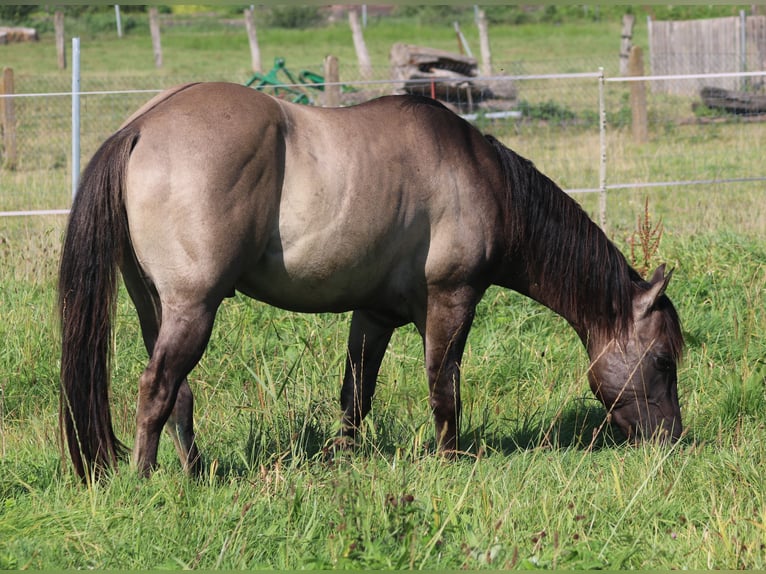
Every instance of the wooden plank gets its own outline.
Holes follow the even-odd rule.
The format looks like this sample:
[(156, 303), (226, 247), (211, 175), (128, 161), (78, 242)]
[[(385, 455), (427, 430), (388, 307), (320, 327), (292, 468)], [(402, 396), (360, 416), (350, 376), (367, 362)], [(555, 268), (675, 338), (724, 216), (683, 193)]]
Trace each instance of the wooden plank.
[(746, 49), (747, 57), (747, 71), (766, 70), (766, 16), (758, 15), (756, 16), (749, 16), (746, 20), (746, 39), (747, 45)]
[(16, 27), (0, 26), (0, 34), (6, 39), (3, 43), (20, 42), (39, 41), (39, 36), (37, 31), (35, 28), (25, 27)]
[[(686, 21), (649, 21), (650, 59), (650, 70), (653, 75), (675, 75), (705, 73), (728, 73), (742, 71), (740, 60), (741, 48), (740, 17), (734, 17)], [(749, 16), (746, 20), (748, 69), (763, 69), (766, 62), (766, 16)], [(654, 92), (684, 95), (696, 95), (703, 81), (684, 80), (680, 81), (659, 81), (651, 83)], [(726, 89), (737, 89), (740, 83), (739, 78), (717, 78), (703, 83)]]
[(478, 75), (478, 68), (475, 58), (427, 47), (399, 43), (395, 43), (392, 47), (390, 53), (391, 75), (397, 89), (406, 90), (413, 80), (426, 79), (430, 78), (437, 79), (438, 71), (449, 71), (465, 79), (469, 79)]
[(757, 114), (766, 113), (766, 95), (752, 93), (734, 90), (728, 90), (712, 86), (708, 86), (700, 89), (700, 96), (706, 106), (716, 109), (721, 109), (738, 114)]
[(391, 76), (396, 90), (406, 92), (429, 95), (446, 102), (456, 102), (463, 106), (467, 105), (470, 111), (474, 103), (478, 103), (493, 99), (512, 100), (516, 98), (516, 89), (511, 80), (499, 80), (486, 81), (479, 78), (478, 66), (475, 58), (460, 54), (427, 47), (398, 43), (394, 43), (390, 52)]

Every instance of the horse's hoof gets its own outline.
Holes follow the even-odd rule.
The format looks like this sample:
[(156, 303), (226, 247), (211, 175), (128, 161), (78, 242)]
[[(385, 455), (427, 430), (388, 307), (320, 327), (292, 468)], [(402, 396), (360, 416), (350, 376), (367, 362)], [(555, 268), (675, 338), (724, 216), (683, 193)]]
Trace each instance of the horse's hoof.
[(347, 436), (338, 436), (328, 443), (322, 450), (323, 458), (325, 462), (330, 463), (335, 462), (337, 458), (354, 450), (355, 444), (353, 437)]

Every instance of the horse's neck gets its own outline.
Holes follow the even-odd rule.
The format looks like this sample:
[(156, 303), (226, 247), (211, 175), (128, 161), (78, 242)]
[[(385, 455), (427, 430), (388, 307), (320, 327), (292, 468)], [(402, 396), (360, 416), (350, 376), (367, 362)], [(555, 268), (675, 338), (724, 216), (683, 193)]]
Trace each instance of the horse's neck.
[(516, 239), (510, 251), (508, 286), (532, 298), (557, 313), (569, 322), (586, 345), (594, 337), (610, 337), (624, 328), (631, 311), (630, 296), (634, 274), (621, 254), (605, 235), (580, 209), (569, 197), (567, 201), (550, 202), (549, 207), (555, 211), (548, 214), (537, 213), (535, 219), (522, 224), (524, 234)]
[(587, 215), (578, 204), (530, 162), (503, 145), (489, 135), (487, 140), (493, 145), (505, 179), (505, 188), (499, 193), (505, 222), (506, 262), (505, 284), (545, 305), (566, 319), (585, 340), (597, 330), (603, 333), (614, 333), (626, 327), (631, 315), (632, 280), (639, 278), (603, 232)]
[(527, 270), (528, 263), (525, 259), (522, 263), (515, 263), (511, 266), (515, 269), (504, 285), (534, 300), (548, 308), (566, 320), (577, 333), (587, 347), (588, 334), (595, 326), (576, 313), (574, 309), (559, 297), (552, 296), (552, 290), (547, 287), (557, 282), (557, 278), (541, 276), (533, 269)]

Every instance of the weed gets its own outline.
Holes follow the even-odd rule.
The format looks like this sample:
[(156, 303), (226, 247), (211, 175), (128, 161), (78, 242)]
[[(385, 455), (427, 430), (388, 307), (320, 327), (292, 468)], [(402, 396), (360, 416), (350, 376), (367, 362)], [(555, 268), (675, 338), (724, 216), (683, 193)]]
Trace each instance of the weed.
[(649, 272), (656, 266), (655, 262), (663, 232), (662, 217), (654, 224), (649, 209), (649, 200), (647, 196), (645, 200), (643, 213), (637, 218), (637, 227), (629, 239), (631, 263), (642, 276), (646, 277)]

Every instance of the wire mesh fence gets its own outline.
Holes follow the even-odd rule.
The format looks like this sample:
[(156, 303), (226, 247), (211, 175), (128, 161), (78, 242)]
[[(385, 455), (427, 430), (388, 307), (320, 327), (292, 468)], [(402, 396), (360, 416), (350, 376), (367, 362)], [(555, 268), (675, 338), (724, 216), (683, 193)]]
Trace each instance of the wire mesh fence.
[[(516, 151), (533, 160), (540, 169), (569, 192), (598, 191), (605, 185), (608, 191), (686, 185), (708, 190), (712, 184), (741, 183), (762, 188), (766, 175), (763, 165), (766, 115), (757, 110), (747, 114), (709, 107), (699, 98), (699, 85), (704, 85), (707, 76), (643, 77), (645, 136), (640, 142), (635, 134), (636, 110), (632, 92), (638, 82), (594, 70), (555, 74), (543, 68), (543, 72), (476, 78), (500, 93), (513, 93), (512, 99), (478, 101), (462, 86), (442, 85), (437, 96), (484, 131), (495, 134)], [(15, 80), (15, 115), (16, 169), (0, 168), (0, 212), (67, 209), (71, 201), (71, 85), (67, 78), (18, 75)], [(164, 77), (161, 84), (150, 76), (83, 76), (81, 83), (81, 154), (83, 165), (101, 143), (136, 109), (161, 90), (189, 79)], [(343, 80), (342, 104), (348, 105), (398, 90), (382, 69), (378, 80), (363, 81)], [(322, 105), (322, 85), (290, 85), (296, 92), (307, 92), (315, 105)], [(652, 90), (652, 82), (670, 82), (693, 85), (695, 89)], [(510, 70), (528, 71), (529, 65), (496, 65), (508, 75)], [(424, 82), (419, 91), (425, 95), (435, 95), (435, 82)], [(349, 69), (341, 68), (341, 78), (353, 76)], [(606, 164), (606, 182), (601, 181), (603, 160)], [(600, 114), (605, 115), (605, 131), (601, 131)], [(265, 86), (263, 91), (274, 92), (274, 86)]]

